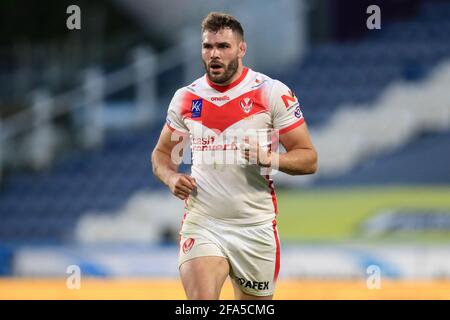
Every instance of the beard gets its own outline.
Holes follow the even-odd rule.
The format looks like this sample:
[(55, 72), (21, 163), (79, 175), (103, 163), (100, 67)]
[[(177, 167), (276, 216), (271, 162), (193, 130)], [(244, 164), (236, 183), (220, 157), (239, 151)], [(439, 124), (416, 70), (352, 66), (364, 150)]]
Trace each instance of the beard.
[(207, 64), (204, 60), (203, 62), (204, 66), (209, 79), (213, 82), (217, 84), (222, 84), (227, 82), (234, 76), (238, 69), (239, 64), (238, 61), (238, 57), (235, 58), (235, 59), (231, 61), (228, 65), (221, 64), (222, 69), (223, 67), (223, 73), (219, 74), (214, 73), (214, 69), (207, 65)]

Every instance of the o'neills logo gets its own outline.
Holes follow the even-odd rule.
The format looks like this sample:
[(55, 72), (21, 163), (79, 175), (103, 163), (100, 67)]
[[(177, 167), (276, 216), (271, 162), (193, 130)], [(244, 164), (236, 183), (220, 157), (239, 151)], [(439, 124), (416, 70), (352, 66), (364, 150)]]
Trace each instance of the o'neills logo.
[(183, 247), (183, 251), (185, 254), (189, 252), (193, 246), (195, 241), (195, 239), (191, 238), (189, 238), (184, 242)]
[(223, 96), (221, 97), (211, 97), (211, 101), (226, 101), (230, 100), (230, 97), (228, 96)]

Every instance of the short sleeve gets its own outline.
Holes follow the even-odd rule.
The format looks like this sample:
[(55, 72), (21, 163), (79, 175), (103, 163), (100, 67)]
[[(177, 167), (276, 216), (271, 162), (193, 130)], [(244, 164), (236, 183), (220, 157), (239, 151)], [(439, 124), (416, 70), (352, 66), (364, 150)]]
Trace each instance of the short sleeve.
[(272, 118), (272, 122), (273, 128), (279, 130), (279, 134), (285, 133), (295, 128), (304, 123), (304, 119), (300, 104), (296, 96), (286, 85), (279, 81), (275, 80), (271, 92), (270, 99), (270, 103)]
[(182, 91), (180, 88), (174, 95), (169, 105), (167, 114), (166, 123), (169, 128), (173, 131), (176, 131), (184, 135), (189, 133), (188, 129), (182, 118), (181, 112), (182, 100)]

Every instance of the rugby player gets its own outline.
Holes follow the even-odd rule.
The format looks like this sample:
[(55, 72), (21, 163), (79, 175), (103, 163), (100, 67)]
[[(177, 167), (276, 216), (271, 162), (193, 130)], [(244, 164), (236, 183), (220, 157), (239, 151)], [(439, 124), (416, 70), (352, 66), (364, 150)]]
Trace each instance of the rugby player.
[[(202, 48), (202, 58), (206, 72), (204, 76), (175, 92), (168, 108), (167, 119), (152, 155), (153, 172), (170, 190), (175, 196), (185, 201), (185, 211), (180, 234), (179, 267), (180, 277), (188, 299), (219, 299), (222, 287), (229, 275), (232, 281), (236, 299), (272, 299), (280, 266), (280, 245), (276, 223), (277, 203), (272, 177), (267, 173), (280, 171), (293, 175), (314, 174), (317, 169), (317, 154), (311, 140), (299, 102), (293, 92), (284, 84), (243, 65), (246, 47), (242, 25), (232, 16), (224, 13), (212, 12), (205, 17), (201, 26)], [(190, 175), (178, 172), (179, 159), (175, 159), (180, 153), (177, 147), (186, 138), (191, 142), (192, 162)], [(275, 137), (282, 144), (286, 152), (277, 152)], [(267, 139), (258, 139), (260, 132), (270, 133)]]

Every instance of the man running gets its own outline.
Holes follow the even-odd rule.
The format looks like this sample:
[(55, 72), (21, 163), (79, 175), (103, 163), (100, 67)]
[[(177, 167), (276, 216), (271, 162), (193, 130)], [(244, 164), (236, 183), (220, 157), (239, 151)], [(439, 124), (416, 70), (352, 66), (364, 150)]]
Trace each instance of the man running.
[[(185, 209), (180, 236), (179, 265), (180, 276), (188, 299), (218, 299), (225, 280), (229, 275), (233, 284), (236, 299), (272, 299), (280, 265), (280, 247), (276, 224), (277, 203), (273, 182), (269, 174), (274, 169), (293, 175), (313, 174), (317, 169), (317, 155), (313, 145), (297, 98), (289, 88), (282, 83), (243, 65), (246, 48), (242, 26), (235, 18), (227, 14), (212, 12), (202, 21), (202, 59), (207, 73), (189, 85), (178, 90), (169, 105), (166, 124), (163, 128), (158, 142), (152, 154), (153, 172), (170, 190), (174, 195), (185, 201)], [(176, 158), (180, 153), (180, 141), (187, 137), (190, 139), (192, 156), (191, 175), (179, 173)], [(278, 154), (275, 139), (282, 144), (286, 151)]]

